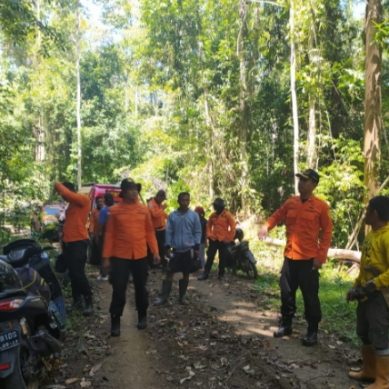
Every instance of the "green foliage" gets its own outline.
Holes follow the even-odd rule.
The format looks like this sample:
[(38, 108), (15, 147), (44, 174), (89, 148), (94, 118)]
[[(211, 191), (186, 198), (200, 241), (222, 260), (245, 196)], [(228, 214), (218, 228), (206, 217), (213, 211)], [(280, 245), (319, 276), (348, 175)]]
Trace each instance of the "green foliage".
[(345, 247), (349, 236), (359, 217), (363, 208), (364, 187), (363, 178), (363, 166), (364, 162), (363, 157), (360, 151), (361, 145), (356, 141), (350, 141), (342, 137), (338, 139), (323, 139), (323, 144), (326, 143), (328, 148), (330, 148), (334, 158), (331, 164), (325, 167), (321, 171), (321, 180), (316, 193), (330, 204), (334, 227), (333, 240), (332, 245), (336, 247)]
[[(16, 200), (44, 200), (52, 195), (52, 182), (57, 179), (75, 181), (77, 164), (76, 145), (76, 41), (80, 40), (81, 68), (82, 164), (84, 182), (117, 182), (124, 177), (134, 177), (143, 183), (145, 197), (151, 196), (162, 187), (168, 189), (170, 210), (176, 206), (176, 196), (180, 190), (190, 190), (193, 202), (209, 208), (213, 197), (222, 196), (232, 210), (242, 214), (259, 213), (263, 217), (277, 208), (293, 191), (293, 138), (290, 93), (290, 39), (295, 39), (297, 58), (297, 87), (300, 129), (300, 168), (306, 168), (310, 103), (315, 102), (317, 167), (322, 177), (317, 193), (330, 203), (334, 220), (334, 245), (344, 246), (361, 212), (364, 189), (362, 156), (364, 79), (364, 55), (361, 23), (353, 19), (351, 10), (341, 0), (296, 0), (295, 35), (289, 36), (289, 1), (276, 4), (225, 0), (210, 1), (198, 0), (162, 1), (140, 0), (138, 8), (123, 0), (99, 1), (107, 30), (102, 34), (78, 1), (56, 2), (42, 0), (39, 8), (35, 2), (3, 2), (0, 6), (0, 43), (2, 51), (0, 81), (0, 189), (4, 192), (1, 208), (15, 205), (8, 198), (11, 193)], [(377, 27), (377, 38), (383, 46), (382, 100), (384, 114), (389, 106), (387, 58), (387, 11), (384, 7), (384, 20)], [(380, 181), (385, 179), (389, 161), (388, 142), (384, 133)], [(81, 32), (76, 32), (77, 10), (81, 13)], [(389, 123), (389, 115), (383, 114), (384, 126)]]
[[(323, 319), (321, 327), (326, 330), (337, 335), (342, 340), (353, 344), (356, 346), (360, 344), (356, 333), (356, 304), (347, 302), (346, 297), (348, 291), (352, 286), (352, 279), (347, 273), (348, 268), (342, 266), (338, 263), (333, 262), (327, 264), (321, 272), (320, 283), (320, 296), (323, 315)], [(300, 298), (299, 303), (299, 309), (302, 309), (302, 302)]]
[[(347, 303), (346, 298), (347, 292), (352, 286), (353, 281), (356, 275), (350, 275), (350, 268), (338, 261), (328, 261), (320, 271), (320, 284), (319, 295), (321, 303), (322, 313), (322, 321), (320, 325), (320, 329), (337, 335), (341, 340), (349, 342), (356, 346), (359, 342), (356, 333), (356, 303)], [(260, 242), (250, 241), (250, 246), (257, 260), (259, 277), (254, 286), (263, 300), (264, 308), (279, 311), (280, 304), (279, 271), (282, 265), (283, 257), (282, 253), (283, 248), (274, 248), (267, 246)], [(296, 296), (296, 303), (297, 307), (296, 320), (305, 324), (304, 315), (304, 305), (300, 289)]]

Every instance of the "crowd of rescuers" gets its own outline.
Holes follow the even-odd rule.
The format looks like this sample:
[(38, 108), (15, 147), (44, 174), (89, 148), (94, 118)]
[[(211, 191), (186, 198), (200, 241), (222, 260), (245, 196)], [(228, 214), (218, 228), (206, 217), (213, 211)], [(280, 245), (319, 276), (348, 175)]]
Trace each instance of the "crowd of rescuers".
[[(150, 256), (155, 264), (160, 264), (162, 259), (171, 258), (166, 262), (161, 262), (166, 274), (155, 305), (165, 304), (171, 291), (175, 273), (183, 273), (179, 283), (179, 303), (184, 304), (190, 274), (198, 270), (197, 262), (203, 270), (197, 280), (204, 281), (208, 279), (215, 256), (219, 251), (218, 279), (222, 279), (225, 271), (226, 259), (229, 254), (227, 247), (235, 237), (236, 222), (234, 216), (226, 209), (224, 199), (216, 198), (213, 203), (214, 212), (206, 219), (203, 207), (190, 208), (190, 194), (182, 191), (177, 197), (178, 208), (167, 215), (165, 204), (166, 192), (162, 189), (144, 205), (140, 200), (141, 185), (125, 178), (121, 183), (121, 202), (114, 205), (111, 197), (106, 196), (103, 202), (98, 199), (98, 216), (95, 215), (91, 232), (94, 239), (98, 236), (95, 249), (100, 252), (101, 260), (100, 279), (106, 279), (109, 273), (112, 290), (110, 309), (111, 321), (111, 336), (120, 336), (120, 320), (126, 300), (126, 290), (130, 274), (133, 278), (136, 308), (138, 313), (137, 329), (147, 328), (148, 293), (146, 287)], [(287, 199), (267, 220), (260, 228), (258, 234), (259, 239), (264, 239), (272, 228), (284, 223), (286, 231), (286, 242), (280, 278), (281, 306), (279, 325), (273, 337), (284, 337), (292, 334), (294, 317), (296, 312), (296, 292), (299, 287), (302, 293), (307, 330), (301, 341), (303, 346), (315, 346), (318, 342), (319, 323), (322, 317), (319, 295), (319, 270), (325, 262), (331, 241), (333, 227), (328, 204), (313, 194), (320, 180), (319, 174), (312, 168), (298, 173), (298, 194)], [(355, 380), (374, 382), (367, 389), (389, 388), (389, 196), (375, 196), (368, 204), (365, 221), (371, 228), (363, 243), (360, 271), (352, 289), (347, 294), (347, 301), (358, 301), (357, 312), (357, 333), (362, 342), (362, 368), (358, 371), (351, 370), (348, 375)], [(87, 220), (90, 206), (88, 197), (76, 192), (71, 183), (55, 183), (55, 189), (68, 203), (63, 234), (63, 254), (69, 270), (74, 307), (82, 309), (85, 316), (93, 312), (91, 290), (85, 272), (86, 254), (88, 242)], [(208, 245), (206, 262), (204, 254), (207, 241)]]

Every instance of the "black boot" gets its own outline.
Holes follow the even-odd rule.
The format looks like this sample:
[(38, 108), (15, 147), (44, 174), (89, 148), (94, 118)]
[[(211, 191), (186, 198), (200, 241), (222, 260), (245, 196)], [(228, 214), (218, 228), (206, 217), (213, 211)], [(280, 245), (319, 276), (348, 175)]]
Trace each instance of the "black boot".
[(162, 289), (160, 294), (157, 298), (154, 303), (154, 305), (162, 305), (166, 303), (171, 291), (172, 285), (172, 281), (170, 280), (163, 280), (162, 285)]
[(318, 342), (318, 323), (308, 323), (308, 327), (306, 335), (301, 339), (302, 344), (305, 346), (313, 346), (317, 344)]
[(84, 296), (85, 301), (85, 305), (83, 310), (82, 312), (84, 316), (89, 316), (93, 314), (93, 311), (92, 296), (90, 295), (86, 296)]
[(121, 316), (112, 314), (111, 317), (111, 335), (112, 337), (116, 337), (120, 336), (120, 317)]
[(137, 328), (140, 330), (146, 329), (147, 327), (147, 316), (146, 312), (138, 312), (138, 321)]
[(81, 311), (83, 308), (83, 304), (82, 297), (80, 296), (73, 299), (72, 308), (70, 309), (75, 310)]
[(186, 303), (186, 300), (184, 299), (187, 289), (189, 281), (190, 280), (184, 279), (180, 279), (179, 282), (179, 303), (183, 305), (187, 304)]
[(280, 321), (279, 327), (273, 334), (274, 337), (277, 338), (291, 335), (292, 333), (292, 319), (290, 318), (281, 318)]

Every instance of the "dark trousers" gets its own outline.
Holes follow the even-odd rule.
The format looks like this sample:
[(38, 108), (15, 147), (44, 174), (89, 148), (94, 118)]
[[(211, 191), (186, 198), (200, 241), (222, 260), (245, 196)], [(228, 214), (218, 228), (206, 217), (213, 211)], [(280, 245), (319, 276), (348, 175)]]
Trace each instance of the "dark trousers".
[(382, 293), (378, 291), (369, 296), (367, 300), (362, 301), (358, 303), (357, 312), (357, 325), (356, 329), (358, 335), (365, 345), (371, 344), (378, 350), (384, 350), (388, 351), (389, 347), (389, 308)]
[(89, 264), (97, 266), (101, 266), (102, 262), (101, 253), (102, 255), (102, 245), (100, 240), (93, 236), (90, 241), (90, 245), (91, 253)]
[(207, 259), (204, 271), (208, 274), (211, 270), (214, 259), (217, 252), (219, 253), (219, 260), (218, 273), (220, 276), (224, 275), (226, 266), (230, 258), (230, 254), (227, 248), (227, 244), (221, 241), (217, 241), (209, 240), (209, 246), (207, 252)]
[(165, 259), (165, 229), (163, 230), (155, 230), (158, 247), (158, 249), (161, 261), (162, 266), (166, 266), (167, 265), (167, 261)]
[(76, 301), (80, 300), (81, 296), (83, 296), (87, 299), (91, 299), (91, 289), (87, 278), (85, 272), (85, 267), (87, 255), (88, 240), (83, 240), (81, 241), (69, 242), (63, 244), (63, 254), (69, 271), (69, 275), (71, 283), (72, 292), (73, 300)]
[(312, 329), (317, 331), (317, 326), (321, 319), (321, 308), (318, 294), (319, 290), (319, 273), (317, 269), (313, 269), (313, 259), (303, 260), (292, 260), (285, 257), (281, 273), (280, 281), (281, 297), (281, 312), (283, 320), (287, 322), (292, 320), (296, 311), (296, 292), (299, 287), (303, 297), (305, 314), (305, 318)]
[(132, 260), (117, 258), (111, 258), (110, 262), (111, 264), (111, 272), (110, 277), (113, 290), (110, 311), (111, 315), (121, 316), (126, 302), (126, 291), (129, 279), (130, 272), (132, 273), (135, 292), (135, 297), (136, 309), (140, 315), (145, 315), (148, 307), (148, 293), (146, 288), (146, 284), (148, 275), (148, 263), (147, 258), (136, 260)]

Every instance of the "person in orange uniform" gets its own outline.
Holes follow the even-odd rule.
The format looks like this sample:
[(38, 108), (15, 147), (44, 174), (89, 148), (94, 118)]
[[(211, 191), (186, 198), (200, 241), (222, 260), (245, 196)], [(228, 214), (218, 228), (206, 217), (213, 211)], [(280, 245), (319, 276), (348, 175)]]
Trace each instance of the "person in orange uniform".
[(148, 273), (147, 246), (151, 250), (155, 262), (159, 261), (158, 247), (149, 211), (147, 207), (139, 202), (140, 185), (126, 179), (121, 182), (121, 195), (123, 201), (113, 206), (109, 210), (104, 240), (103, 255), (103, 264), (106, 269), (110, 269), (110, 278), (113, 290), (110, 307), (111, 321), (111, 336), (120, 336), (120, 320), (126, 301), (126, 293), (130, 272), (132, 273), (135, 290), (135, 298), (138, 315), (137, 329), (146, 329), (147, 323), (148, 293), (146, 287)]
[(218, 278), (221, 279), (224, 275), (225, 267), (230, 255), (228, 249), (228, 245), (234, 240), (236, 225), (235, 219), (231, 213), (225, 209), (225, 204), (224, 200), (220, 198), (216, 198), (213, 203), (213, 205), (215, 212), (209, 217), (206, 229), (209, 243), (207, 254), (207, 259), (203, 273), (198, 278), (198, 280), (205, 280), (208, 278), (216, 253), (219, 252), (219, 257)]
[(332, 224), (327, 203), (314, 196), (313, 192), (319, 182), (319, 175), (314, 169), (309, 169), (297, 174), (299, 195), (290, 197), (277, 211), (273, 213), (264, 225), (259, 230), (258, 237), (263, 240), (267, 235), (268, 231), (280, 223), (284, 223), (286, 227), (286, 236), (287, 240), (284, 252), (285, 256), (280, 278), (281, 298), (281, 315), (279, 329), (273, 333), (274, 337), (282, 337), (292, 334), (292, 322), (296, 309), (296, 291), (300, 287), (303, 296), (305, 313), (305, 318), (308, 324), (307, 333), (301, 340), (303, 345), (310, 346), (317, 344), (318, 325), (321, 320), (321, 310), (319, 296), (319, 270), (326, 260), (332, 236)]
[(74, 308), (81, 308), (84, 302), (83, 315), (89, 315), (93, 313), (91, 288), (85, 273), (85, 266), (87, 257), (88, 237), (88, 232), (86, 227), (90, 206), (90, 201), (87, 196), (76, 192), (75, 187), (72, 183), (66, 182), (62, 183), (56, 182), (55, 189), (69, 205), (66, 210), (66, 215), (63, 230), (63, 255), (69, 270), (69, 275), (71, 283)]
[(166, 205), (162, 203), (166, 200), (166, 192), (163, 190), (159, 190), (154, 198), (150, 199), (148, 202), (148, 206), (151, 216), (151, 218), (155, 232), (158, 245), (159, 255), (161, 259), (161, 263), (164, 268), (167, 264), (165, 258), (165, 239), (167, 215), (165, 211)]

